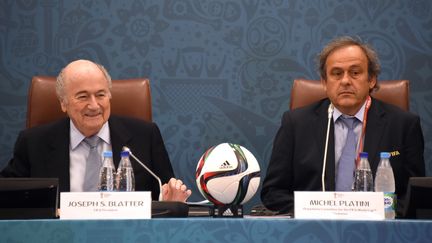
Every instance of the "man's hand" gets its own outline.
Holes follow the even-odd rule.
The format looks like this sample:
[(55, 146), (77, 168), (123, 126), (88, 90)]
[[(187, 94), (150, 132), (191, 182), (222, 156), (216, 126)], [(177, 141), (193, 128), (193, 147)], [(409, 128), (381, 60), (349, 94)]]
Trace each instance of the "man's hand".
[(175, 178), (171, 178), (168, 183), (165, 183), (162, 187), (163, 197), (163, 201), (178, 201), (185, 202), (190, 195), (192, 194), (191, 190), (186, 187), (181, 180)]

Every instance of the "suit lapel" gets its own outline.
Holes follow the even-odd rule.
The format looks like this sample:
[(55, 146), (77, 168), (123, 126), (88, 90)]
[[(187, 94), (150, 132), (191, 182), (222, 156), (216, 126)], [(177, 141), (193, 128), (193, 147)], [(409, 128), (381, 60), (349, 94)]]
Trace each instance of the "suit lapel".
[(130, 140), (132, 139), (132, 135), (131, 134), (118, 117), (114, 116), (111, 116), (109, 120), (109, 126), (111, 139), (113, 154), (114, 163), (117, 168), (120, 160), (120, 154), (122, 150), (123, 146), (129, 146)]
[[(60, 191), (70, 191), (70, 159), (69, 155), (70, 139), (70, 119), (64, 119), (53, 127), (52, 132), (48, 135), (49, 143), (49, 150), (46, 155), (46, 163), (47, 175), (50, 177), (58, 177), (60, 180)], [(109, 126), (112, 145), (114, 163), (117, 168), (120, 158), (120, 154), (123, 146), (127, 146), (132, 138), (132, 136), (125, 127), (118, 117), (112, 116), (109, 120)]]
[[(326, 140), (326, 136), (328, 120), (328, 107), (330, 103), (328, 99), (320, 104), (315, 111), (315, 119), (313, 123), (316, 128), (316, 141), (320, 160), (319, 163), (322, 166), (324, 155), (325, 144)], [(334, 125), (332, 119), (330, 126), (326, 164), (325, 181), (326, 191), (334, 190), (335, 184), (335, 166), (334, 143)]]
[(385, 116), (385, 112), (381, 107), (380, 102), (373, 98), (370, 109), (368, 113), (367, 122), (366, 132), (364, 146), (364, 151), (369, 153), (369, 157), (370, 165), (373, 171), (375, 171), (378, 165), (379, 159), (379, 153), (378, 149), (383, 135), (384, 129), (387, 123)]
[(47, 174), (51, 177), (58, 177), (60, 183), (59, 187), (60, 191), (70, 191), (70, 175), (69, 171), (70, 165), (69, 149), (70, 139), (70, 124), (69, 119), (64, 119), (57, 124), (51, 131), (53, 131), (48, 135), (49, 143), (49, 150), (46, 155), (46, 166)]

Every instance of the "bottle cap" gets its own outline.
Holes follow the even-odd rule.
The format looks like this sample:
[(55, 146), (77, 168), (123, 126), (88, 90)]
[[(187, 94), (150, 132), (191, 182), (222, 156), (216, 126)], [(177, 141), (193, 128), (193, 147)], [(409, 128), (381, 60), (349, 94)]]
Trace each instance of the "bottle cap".
[(390, 157), (390, 153), (386, 152), (381, 152), (380, 155), (381, 158), (389, 159)]
[(121, 157), (128, 157), (129, 155), (129, 151), (122, 151), (121, 153)]
[(104, 151), (103, 153), (103, 157), (108, 157), (112, 158), (112, 151)]
[(360, 152), (360, 158), (368, 158), (368, 153), (366, 152)]

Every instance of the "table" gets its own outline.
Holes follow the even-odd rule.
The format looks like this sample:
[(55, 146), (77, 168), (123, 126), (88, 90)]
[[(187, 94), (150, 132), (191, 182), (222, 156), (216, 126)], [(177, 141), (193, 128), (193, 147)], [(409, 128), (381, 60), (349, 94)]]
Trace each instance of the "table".
[(368, 242), (390, 243), (407, 242), (411, 243), (422, 242), (432, 242), (432, 220), (399, 220), (377, 221), (327, 220), (302, 220), (282, 218), (243, 218), (237, 219), (215, 218), (169, 218), (165, 219), (131, 220), (0, 220), (0, 242), (59, 242), (63, 243), (72, 242), (156, 242), (160, 243), (165, 242), (273, 242), (353, 242), (370, 243)]

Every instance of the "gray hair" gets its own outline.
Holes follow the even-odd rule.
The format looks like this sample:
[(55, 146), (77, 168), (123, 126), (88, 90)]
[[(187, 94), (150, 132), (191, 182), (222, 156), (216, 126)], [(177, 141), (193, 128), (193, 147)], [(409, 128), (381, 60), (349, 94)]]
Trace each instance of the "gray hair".
[[(56, 94), (58, 98), (62, 101), (64, 101), (64, 97), (65, 93), (64, 91), (65, 81), (66, 78), (64, 73), (67, 66), (61, 70), (56, 79)], [(111, 77), (106, 69), (100, 64), (89, 61), (87, 61), (92, 63), (98, 67), (104, 75), (108, 83), (109, 88), (111, 91), (112, 85), (112, 81)]]
[[(378, 55), (374, 48), (368, 44), (364, 42), (358, 37), (342, 36), (343, 37), (338, 37), (329, 42), (317, 56), (318, 70), (321, 78), (325, 80), (327, 79), (326, 68), (326, 62), (329, 55), (334, 51), (347, 46), (356, 46), (360, 47), (366, 56), (368, 63), (368, 75), (370, 80), (373, 76), (377, 78), (381, 70)], [(374, 89), (377, 88), (378, 83)]]

